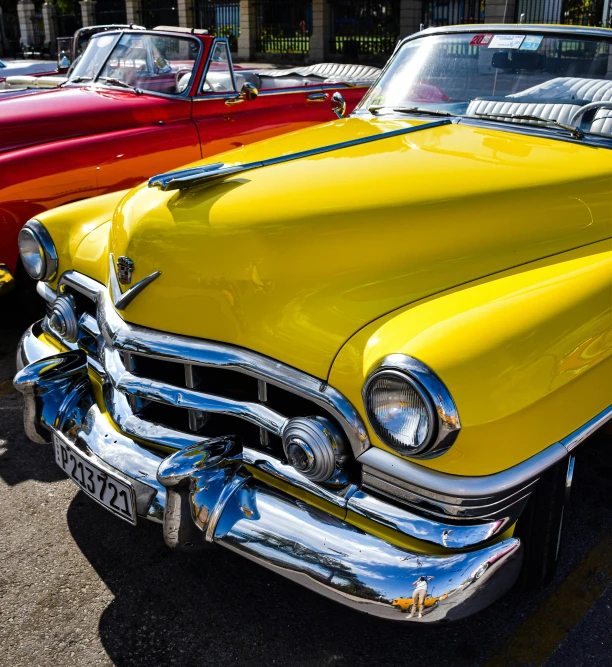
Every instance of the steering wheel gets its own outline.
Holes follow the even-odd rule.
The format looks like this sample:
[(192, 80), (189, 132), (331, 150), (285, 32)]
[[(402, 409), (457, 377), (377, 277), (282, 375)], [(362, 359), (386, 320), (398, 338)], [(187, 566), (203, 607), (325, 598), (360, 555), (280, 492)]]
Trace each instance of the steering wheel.
[(175, 85), (175, 91), (179, 94), (184, 92), (187, 88), (190, 79), (186, 77), (184, 81), (178, 81), (182, 76), (188, 73), (191, 74), (193, 68), (182, 67), (177, 70), (174, 75)]

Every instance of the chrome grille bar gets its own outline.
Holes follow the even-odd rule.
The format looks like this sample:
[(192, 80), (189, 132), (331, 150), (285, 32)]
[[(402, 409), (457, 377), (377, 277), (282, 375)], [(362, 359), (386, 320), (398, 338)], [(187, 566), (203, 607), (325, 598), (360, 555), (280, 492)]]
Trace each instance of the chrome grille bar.
[[(258, 379), (258, 399), (260, 403), (266, 403), (268, 399), (267, 398), (267, 384), (264, 380)], [(265, 448), (269, 447), (269, 432), (265, 429), (260, 427), (259, 433), (260, 441), (260, 445)]]
[(256, 403), (237, 401), (219, 396), (201, 392), (192, 389), (178, 387), (150, 379), (142, 380), (125, 369), (117, 352), (106, 348), (104, 352), (104, 364), (109, 378), (115, 389), (123, 393), (130, 398), (134, 397), (152, 401), (175, 407), (185, 408), (192, 410), (230, 415), (241, 418), (280, 436), (287, 418), (264, 405)]
[[(189, 426), (190, 430), (196, 432), (202, 429), (208, 420), (208, 414), (200, 410), (193, 410), (189, 409)], [(194, 367), (190, 364), (184, 364), (185, 378), (186, 386), (191, 389), (194, 389), (198, 386), (195, 378)]]

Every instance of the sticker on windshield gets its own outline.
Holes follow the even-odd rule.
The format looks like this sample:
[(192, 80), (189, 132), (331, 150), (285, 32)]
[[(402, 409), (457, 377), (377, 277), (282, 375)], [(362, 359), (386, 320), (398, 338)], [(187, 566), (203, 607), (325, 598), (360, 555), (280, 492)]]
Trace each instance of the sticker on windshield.
[(493, 36), (492, 34), (478, 34), (474, 35), (469, 44), (471, 46), (487, 46), (490, 42)]
[(524, 40), (520, 47), (521, 50), (536, 51), (539, 47), (543, 39), (543, 36), (527, 35)]
[(525, 38), (525, 35), (497, 34), (492, 39), (488, 45), (488, 48), (511, 49), (519, 49)]

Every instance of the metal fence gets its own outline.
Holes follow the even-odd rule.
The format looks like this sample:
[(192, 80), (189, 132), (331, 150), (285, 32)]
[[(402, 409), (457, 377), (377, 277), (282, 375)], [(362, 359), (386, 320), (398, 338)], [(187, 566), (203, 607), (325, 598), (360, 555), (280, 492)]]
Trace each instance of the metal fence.
[[(450, 25), (479, 23), (484, 22), (485, 14), (485, 0), (426, 0), (423, 4), (423, 24), (427, 27), (433, 27)], [(531, 3), (535, 0), (518, 0)]]
[(309, 50), (310, 36), (312, 32), (312, 0), (298, 0), (291, 2), (284, 0), (259, 0), (255, 3), (256, 23), (256, 50), (261, 53), (306, 54)]
[(44, 41), (45, 36), (44, 29), (44, 22), (43, 18), (42, 11), (35, 11), (32, 16), (33, 31), (34, 37), (34, 44), (28, 46), (33, 46), (37, 48), (42, 48)]
[(179, 22), (177, 3), (172, 3), (171, 0), (142, 0), (140, 15), (140, 23), (147, 28), (152, 28), (159, 25), (178, 26)]
[(229, 42), (231, 51), (236, 52), (238, 47), (238, 38), (240, 34), (240, 2), (221, 2), (213, 0), (196, 0), (194, 7), (194, 21), (195, 27), (208, 30), (210, 34), (221, 37), (227, 37)]
[(71, 2), (64, 3), (60, 6), (58, 6), (57, 17), (57, 22), (58, 36), (72, 36), (78, 29), (82, 27), (82, 17), (81, 8), (78, 0), (74, 0)]
[(398, 39), (400, 31), (400, 0), (377, 1), (373, 0), (330, 0), (332, 15), (332, 32), (330, 48), (330, 53), (342, 55), (347, 59), (357, 60), (360, 55), (388, 57), (392, 52)]
[(96, 24), (100, 25), (119, 24), (127, 24), (127, 16), (125, 0), (98, 0), (95, 6), (95, 16)]
[(11, 11), (7, 9), (3, 9), (2, 14), (2, 32), (5, 38), (4, 44), (2, 46), (3, 55), (13, 55), (16, 53), (20, 52), (20, 32), (18, 16), (16, 10)]
[(519, 0), (516, 6), (516, 21), (522, 20), (527, 23), (565, 24), (575, 25), (594, 26), (604, 25), (610, 18), (603, 16), (605, 4), (604, 0), (597, 0), (590, 2), (583, 0)]

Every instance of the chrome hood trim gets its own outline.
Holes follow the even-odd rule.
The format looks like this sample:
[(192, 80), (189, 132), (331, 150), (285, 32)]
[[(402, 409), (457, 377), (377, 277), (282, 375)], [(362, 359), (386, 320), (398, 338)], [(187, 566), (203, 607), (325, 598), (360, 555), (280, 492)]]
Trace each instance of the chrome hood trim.
[(361, 137), (356, 139), (271, 158), (238, 165), (226, 165), (222, 163), (209, 164), (198, 167), (164, 173), (150, 178), (148, 182), (148, 188), (157, 187), (164, 191), (185, 189), (214, 182), (229, 176), (265, 167), (284, 163), (373, 142), (434, 128), (452, 123), (452, 119), (445, 119), (408, 127), (371, 136)]

